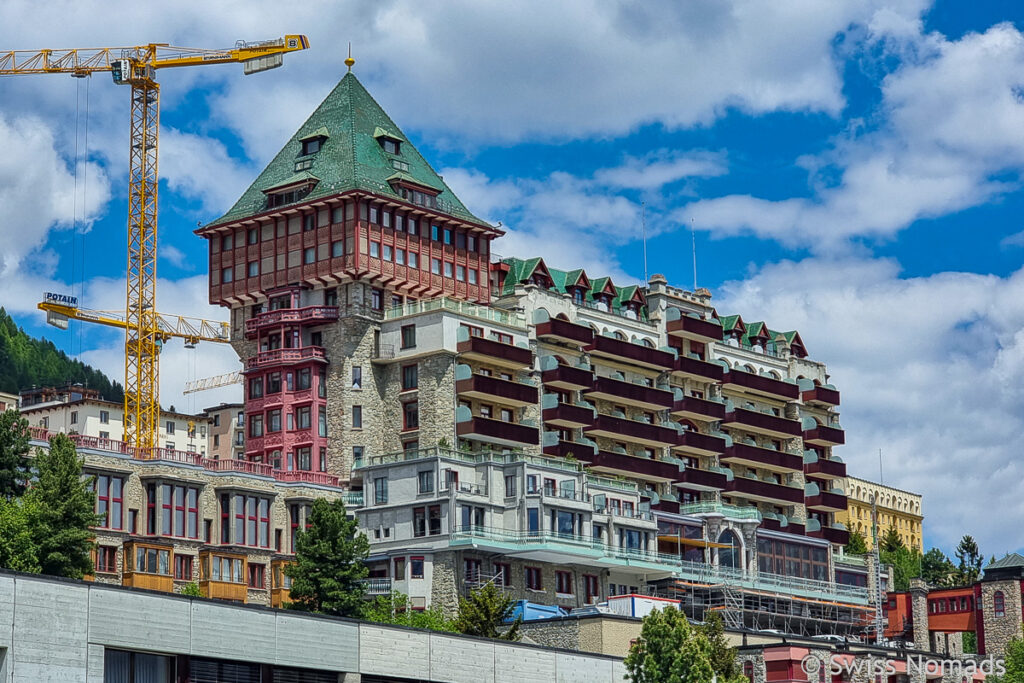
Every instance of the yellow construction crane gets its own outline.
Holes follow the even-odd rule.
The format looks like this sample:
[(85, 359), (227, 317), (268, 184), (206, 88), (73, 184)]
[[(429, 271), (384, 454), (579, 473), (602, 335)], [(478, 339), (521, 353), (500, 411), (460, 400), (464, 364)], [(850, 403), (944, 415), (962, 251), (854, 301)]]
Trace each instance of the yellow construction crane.
[[(170, 338), (182, 338), (186, 347), (193, 347), (200, 342), (230, 343), (230, 327), (229, 323), (175, 315), (168, 315), (156, 313), (154, 317), (156, 325), (156, 337), (158, 345), (165, 343)], [(73, 305), (43, 301), (36, 306), (47, 313), (47, 322), (56, 327), (67, 330), (69, 319), (95, 323), (122, 329), (128, 328), (123, 311), (103, 311), (80, 308)]]
[(308, 39), (302, 35), (287, 35), (281, 39), (251, 43), (240, 42), (228, 49), (205, 49), (174, 47), (158, 43), (131, 47), (0, 52), (0, 76), (62, 73), (81, 78), (97, 72), (110, 71), (115, 84), (131, 85), (131, 123), (126, 301), (123, 325), (126, 332), (125, 369), (124, 440), (137, 448), (149, 449), (155, 446), (159, 419), (159, 348), (166, 333), (161, 331), (159, 315), (155, 311), (157, 228), (159, 88), (156, 78), (156, 69), (228, 63), (242, 63), (246, 75), (280, 67), (285, 53), (308, 49)]

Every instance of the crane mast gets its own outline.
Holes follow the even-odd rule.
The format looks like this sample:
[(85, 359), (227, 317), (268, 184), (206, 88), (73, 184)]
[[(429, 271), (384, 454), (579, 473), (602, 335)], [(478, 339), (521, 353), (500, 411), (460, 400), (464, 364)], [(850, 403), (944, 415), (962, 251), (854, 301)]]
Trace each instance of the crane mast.
[(173, 47), (158, 42), (136, 47), (0, 52), (0, 75), (63, 73), (82, 78), (103, 70), (111, 72), (115, 83), (131, 86), (131, 124), (129, 178), (129, 213), (127, 225), (127, 265), (125, 315), (125, 371), (124, 440), (139, 449), (152, 449), (156, 444), (159, 415), (159, 353), (162, 342), (156, 307), (159, 94), (155, 71), (160, 68), (194, 66), (235, 62), (243, 64), (245, 75), (280, 67), (285, 53), (309, 48), (308, 39), (302, 35), (288, 35), (281, 39), (252, 43), (238, 42), (233, 48), (220, 50)]

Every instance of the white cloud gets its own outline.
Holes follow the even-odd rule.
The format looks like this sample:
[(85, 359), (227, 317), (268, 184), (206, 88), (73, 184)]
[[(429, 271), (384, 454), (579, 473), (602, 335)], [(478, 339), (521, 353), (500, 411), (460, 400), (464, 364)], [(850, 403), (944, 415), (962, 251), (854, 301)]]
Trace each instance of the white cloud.
[(597, 183), (614, 188), (656, 191), (665, 186), (687, 178), (720, 176), (728, 172), (724, 154), (702, 150), (684, 152), (662, 149), (650, 153), (641, 158), (627, 157), (620, 166), (598, 170), (593, 177)]
[(1001, 240), (1000, 245), (1004, 247), (1024, 247), (1024, 231), (1019, 231), (1021, 232), (1014, 233), (1005, 237)]
[(940, 273), (927, 277), (902, 279), (896, 262), (885, 260), (812, 258), (766, 266), (744, 281), (724, 284), (716, 305), (723, 314), (734, 312), (767, 320), (775, 329), (798, 329), (813, 358), (825, 362), (843, 398), (841, 411), (848, 444), (838, 449), (851, 475), (878, 479), (878, 448), (883, 450), (885, 483), (924, 494), (925, 539), (950, 551), (965, 532), (975, 535), (987, 556), (1024, 547), (1024, 529), (992, 523), (992, 509), (1011, 519), (1024, 514), (1018, 483), (1024, 470), (1018, 463), (1018, 442), (1024, 424), (1024, 269), (1004, 278), (963, 273)]
[(181, 250), (174, 246), (169, 244), (161, 244), (159, 247), (159, 256), (177, 268), (182, 268), (193, 269), (192, 264), (188, 263), (186, 254)]
[[(982, 203), (1019, 186), (1024, 163), (1024, 35), (1008, 24), (1000, 24), (981, 34), (970, 33), (953, 42), (938, 35), (917, 36), (902, 54), (909, 60), (883, 80), (881, 112), (885, 123), (879, 131), (858, 134), (853, 123), (848, 135), (838, 140), (834, 148), (810, 163), (812, 197), (772, 201), (748, 195), (732, 195), (695, 202), (677, 212), (676, 220), (694, 219), (698, 227), (722, 235), (750, 234), (796, 246), (808, 246), (821, 252), (834, 249), (853, 236), (886, 239), (917, 220), (949, 214)], [(830, 186), (816, 170), (842, 170), (839, 182)]]
[(170, 189), (186, 197), (195, 198), (201, 201), (206, 215), (218, 215), (228, 209), (241, 195), (257, 175), (260, 169), (232, 158), (223, 143), (213, 138), (183, 132), (170, 127), (161, 130), (160, 153), (160, 175)]

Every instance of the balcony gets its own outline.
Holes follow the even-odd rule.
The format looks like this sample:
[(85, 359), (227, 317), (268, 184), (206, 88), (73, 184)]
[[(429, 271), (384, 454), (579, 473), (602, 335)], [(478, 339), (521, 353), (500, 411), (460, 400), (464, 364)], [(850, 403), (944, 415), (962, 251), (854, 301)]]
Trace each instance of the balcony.
[(368, 578), (360, 581), (365, 591), (365, 595), (369, 596), (390, 595), (392, 591), (392, 578)]
[(808, 509), (830, 512), (839, 512), (847, 510), (847, 495), (818, 489), (820, 490), (814, 495), (807, 495), (804, 502)]
[(592, 344), (588, 345), (585, 349), (593, 355), (657, 370), (668, 370), (673, 368), (676, 358), (672, 353), (614, 338), (601, 335), (596, 335)]
[(538, 399), (538, 390), (535, 386), (502, 379), (497, 377), (474, 374), (469, 378), (456, 380), (456, 392), (461, 397), (469, 397), (491, 401), (497, 403), (519, 407), (536, 404)]
[(771, 503), (778, 505), (787, 505), (802, 504), (804, 500), (804, 489), (745, 477), (737, 477), (727, 483), (725, 490), (730, 496)]
[(804, 525), (792, 522), (788, 522), (784, 517), (780, 518), (772, 516), (765, 516), (759, 526), (763, 529), (767, 530), (800, 535), (803, 535), (805, 531)]
[(707, 382), (718, 382), (723, 379), (725, 372), (724, 367), (720, 364), (686, 356), (679, 356), (676, 360), (673, 369), (673, 373), (686, 378)]
[(546, 407), (541, 414), (545, 425), (553, 425), (565, 428), (572, 428), (587, 427), (593, 424), (595, 419), (595, 410), (591, 407), (565, 403), (559, 403), (553, 407)]
[(278, 470), (274, 469), (273, 474), (275, 480), (286, 483), (307, 483), (335, 487), (339, 487), (339, 481), (337, 476), (322, 472), (299, 470)]
[(699, 421), (720, 421), (725, 419), (725, 407), (723, 403), (696, 397), (691, 396), (674, 400), (671, 413), (676, 416)]
[(843, 445), (845, 442), (845, 434), (843, 430), (838, 428), (824, 425), (817, 425), (816, 427), (803, 433), (803, 442), (823, 446), (830, 446)]
[(227, 581), (201, 580), (199, 583), (200, 591), (203, 597), (227, 600), (238, 602), (247, 602), (247, 597), (248, 589), (246, 584)]
[(783, 439), (801, 436), (801, 425), (799, 421), (737, 407), (733, 411), (726, 414), (722, 425), (743, 429), (747, 431)]
[(481, 337), (471, 336), (470, 339), (457, 342), (457, 350), (462, 359), (475, 360), (484, 363), (516, 370), (531, 367), (533, 363), (533, 355), (529, 348), (525, 348)]
[(846, 464), (840, 460), (834, 459), (826, 459), (818, 457), (814, 462), (806, 462), (806, 455), (803, 467), (804, 475), (810, 475), (825, 479), (844, 479), (846, 476)]
[(587, 463), (591, 461), (596, 449), (593, 443), (586, 443), (570, 441), (558, 441), (557, 443), (543, 446), (543, 454), (547, 456), (565, 458), (571, 456), (582, 462)]
[(677, 438), (673, 446), (673, 451), (690, 455), (703, 456), (720, 454), (726, 451), (726, 440), (721, 437), (689, 430), (677, 433)]
[(840, 405), (840, 393), (838, 390), (827, 388), (823, 386), (815, 386), (814, 388), (802, 391), (801, 396), (804, 403), (826, 407), (834, 407)]
[(809, 531), (806, 535), (810, 537), (821, 538), (827, 540), (832, 544), (845, 546), (849, 541), (849, 530), (833, 526), (823, 526), (816, 531)]
[(802, 472), (803, 461), (801, 456), (786, 452), (757, 446), (736, 441), (732, 446), (729, 446), (721, 457), (722, 462), (760, 468), (781, 473)]
[(655, 482), (670, 482), (676, 480), (680, 477), (680, 469), (677, 463), (604, 451), (600, 451), (590, 458), (590, 469), (595, 472), (612, 474)]
[(725, 489), (728, 477), (724, 471), (716, 471), (687, 467), (680, 475), (675, 482), (675, 486), (685, 489), (701, 491), (720, 491)]
[(475, 440), (504, 446), (539, 445), (539, 433), (538, 428), (524, 425), (477, 416), (468, 420), (457, 423), (457, 433), (460, 438)]
[(586, 389), (592, 386), (594, 379), (592, 370), (564, 365), (560, 365), (556, 368), (542, 371), (541, 380), (544, 385), (569, 391)]
[(608, 377), (597, 377), (592, 388), (584, 392), (585, 396), (650, 410), (662, 410), (673, 406), (673, 394), (669, 391), (659, 389)]
[(545, 322), (536, 325), (536, 338), (548, 341), (552, 341), (575, 345), (585, 346), (594, 342), (594, 330), (588, 326), (581, 325), (557, 318), (553, 318)]
[(296, 349), (285, 348), (262, 352), (246, 360), (246, 369), (249, 370), (272, 366), (293, 364), (311, 360), (326, 361), (325, 350), (321, 347), (310, 346)]
[(262, 329), (287, 324), (320, 324), (338, 321), (338, 306), (314, 306), (297, 309), (282, 309), (263, 313), (245, 321), (245, 333), (247, 338), (254, 338), (257, 332)]
[(667, 320), (667, 331), (669, 335), (705, 343), (716, 342), (721, 342), (723, 338), (723, 330), (721, 324), (697, 317), (691, 317), (685, 314), (674, 320)]
[(800, 394), (798, 385), (773, 378), (733, 369), (723, 375), (723, 381), (725, 386), (735, 390), (741, 390), (779, 400), (796, 400)]
[(589, 436), (602, 436), (616, 440), (624, 440), (654, 448), (674, 445), (678, 439), (678, 434), (675, 429), (644, 422), (636, 421), (610, 415), (600, 414), (592, 426), (584, 428)]

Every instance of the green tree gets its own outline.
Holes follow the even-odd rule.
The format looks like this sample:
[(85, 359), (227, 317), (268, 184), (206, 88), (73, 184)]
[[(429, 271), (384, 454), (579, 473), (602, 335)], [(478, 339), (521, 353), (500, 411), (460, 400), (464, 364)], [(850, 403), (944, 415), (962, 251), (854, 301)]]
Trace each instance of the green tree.
[(704, 622), (698, 629), (708, 643), (708, 656), (714, 672), (722, 683), (736, 679), (739, 675), (739, 680), (746, 680), (740, 674), (736, 665), (736, 649), (730, 646), (725, 635), (724, 624), (721, 613), (710, 611), (706, 613)]
[(881, 546), (880, 550), (884, 552), (893, 552), (900, 548), (904, 547), (903, 541), (895, 527), (890, 526), (886, 531), (880, 541)]
[(369, 552), (369, 541), (358, 529), (356, 521), (346, 516), (343, 500), (316, 499), (312, 505), (308, 520), (308, 529), (297, 533), (295, 541), (295, 563), (285, 566), (284, 573), (292, 579), (289, 608), (293, 609), (349, 617), (360, 617), (365, 607), (365, 590), (361, 580), (367, 577), (368, 570), (364, 562)]
[(181, 595), (193, 597), (201, 597), (202, 593), (198, 583), (193, 581), (183, 586), (180, 592)]
[(38, 559), (41, 573), (79, 579), (92, 570), (90, 551), (94, 548), (92, 528), (101, 521), (95, 512), (95, 493), (92, 487), (92, 478), (82, 478), (83, 461), (78, 457), (74, 444), (66, 435), (58, 434), (50, 438), (49, 450), (38, 449), (35, 461), (37, 480), (24, 498), (33, 510), (31, 515), (32, 535), (38, 550)]
[(849, 555), (865, 555), (868, 551), (866, 540), (863, 534), (858, 531), (851, 531), (849, 534), (848, 542), (845, 547), (845, 553)]
[(955, 555), (958, 561), (956, 577), (958, 585), (969, 585), (975, 583), (979, 577), (983, 560), (979, 547), (971, 535), (964, 535), (956, 548)]
[(977, 654), (977, 633), (972, 631), (962, 632), (962, 645), (964, 653)]
[(32, 532), (33, 514), (32, 504), (23, 500), (12, 500), (0, 499), (0, 567), (20, 571), (36, 573), (40, 571), (38, 559), (38, 549)]
[(632, 645), (624, 663), (627, 673), (627, 678), (635, 683), (706, 683), (713, 678), (714, 670), (710, 657), (710, 647), (705, 636), (690, 625), (684, 613), (670, 606), (650, 613), (643, 620), (640, 638)]
[(931, 585), (941, 587), (947, 587), (953, 585), (956, 568), (950, 559), (938, 548), (932, 548), (922, 556), (922, 578)]
[(28, 456), (29, 450), (29, 440), (28, 421), (20, 416), (14, 409), (0, 414), (0, 498), (10, 500), (24, 494), (29, 474), (30, 464)]
[(1007, 645), (1004, 656), (1003, 662), (1005, 669), (1004, 675), (1000, 676), (990, 676), (985, 679), (987, 683), (1024, 683), (1024, 642), (1020, 639), (1014, 638)]
[(890, 551), (883, 550), (880, 554), (880, 560), (884, 563), (891, 566), (893, 571), (890, 577), (894, 590), (901, 591), (909, 590), (909, 579), (921, 576), (922, 556), (915, 550), (908, 549), (903, 545), (894, 550)]
[(519, 629), (522, 620), (519, 616), (507, 628), (505, 623), (510, 617), (515, 605), (514, 599), (491, 583), (487, 583), (481, 588), (473, 590), (468, 598), (459, 598), (459, 613), (454, 625), (457, 632), (469, 635), (515, 641), (520, 639)]
[(379, 623), (405, 626), (439, 631), (452, 632), (456, 631), (453, 621), (446, 618), (440, 608), (435, 606), (425, 610), (414, 610), (408, 596), (394, 590), (389, 596), (378, 596), (367, 608), (363, 616), (367, 620)]

